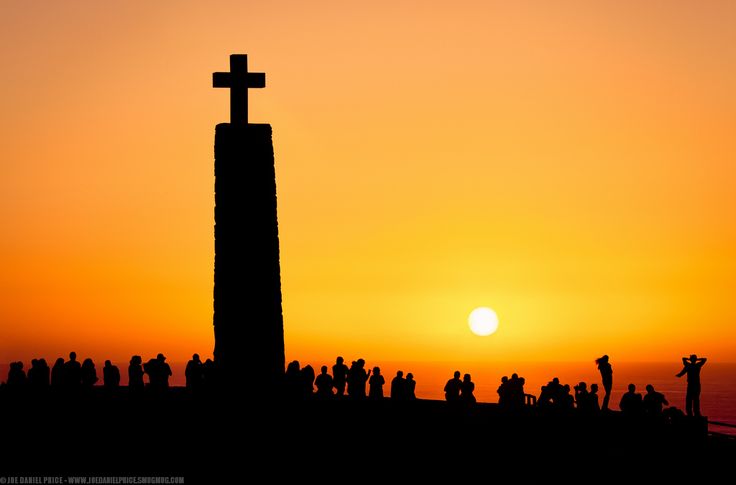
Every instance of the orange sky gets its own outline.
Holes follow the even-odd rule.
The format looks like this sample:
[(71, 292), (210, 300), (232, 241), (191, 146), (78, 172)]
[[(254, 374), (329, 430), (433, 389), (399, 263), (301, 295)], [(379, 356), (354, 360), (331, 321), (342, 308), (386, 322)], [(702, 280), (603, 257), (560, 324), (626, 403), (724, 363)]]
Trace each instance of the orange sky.
[[(81, 355), (125, 361), (132, 354), (166, 353), (170, 361), (184, 360), (195, 351), (208, 356), (212, 350), (213, 208), (213, 144), (215, 123), (228, 121), (228, 93), (211, 88), (211, 72), (227, 70), (229, 53), (249, 53), (250, 69), (267, 73), (267, 88), (251, 94), (251, 121), (272, 123), (276, 151), (287, 357), (330, 362), (337, 355), (387, 361), (504, 361), (589, 360), (605, 352), (624, 360), (674, 360), (693, 351), (724, 362), (736, 356), (736, 216), (736, 4), (730, 1), (582, 2), (403, 1), (343, 2), (171, 2), (10, 1), (0, 3), (0, 269), (0, 362), (76, 351)], [(467, 313), (481, 305), (493, 307), (502, 319), (497, 334), (483, 339), (469, 333)]]

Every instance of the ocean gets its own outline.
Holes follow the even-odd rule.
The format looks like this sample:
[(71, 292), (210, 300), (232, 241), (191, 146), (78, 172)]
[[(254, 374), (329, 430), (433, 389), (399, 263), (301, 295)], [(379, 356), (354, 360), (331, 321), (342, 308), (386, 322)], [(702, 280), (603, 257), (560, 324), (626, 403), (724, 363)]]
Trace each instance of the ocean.
[[(498, 363), (396, 362), (366, 362), (366, 368), (380, 367), (386, 380), (384, 394), (389, 395), (390, 383), (397, 370), (413, 373), (417, 382), (416, 393), (418, 398), (444, 400), (443, 386), (456, 369), (463, 374), (470, 373), (475, 384), (475, 396), (479, 402), (498, 402), (497, 390), (502, 376), (510, 376), (513, 372), (526, 379), (525, 393), (539, 395), (541, 387), (555, 377), (559, 378), (561, 383), (573, 386), (582, 381), (588, 384), (597, 383), (601, 387), (599, 394), (602, 401), (603, 391), (599, 374), (594, 362)], [(613, 369), (613, 390), (610, 402), (612, 409), (618, 409), (618, 404), (629, 383), (635, 384), (638, 392), (645, 393), (645, 385), (652, 384), (658, 392), (664, 394), (670, 405), (684, 410), (685, 404), (686, 378), (674, 377), (682, 368), (681, 363), (632, 363), (612, 361)], [(736, 363), (717, 363), (707, 362), (701, 373), (702, 390), (701, 395), (701, 413), (711, 421), (717, 421), (736, 425)], [(184, 385), (184, 363), (172, 362), (171, 385)], [(711, 425), (710, 430), (736, 436), (736, 428)], [(310, 363), (318, 374), (322, 365), (332, 366), (334, 360), (322, 362), (301, 361), (302, 366)], [(123, 385), (127, 384), (127, 362), (116, 362), (121, 371)], [(0, 364), (0, 380), (5, 380), (8, 370), (8, 364)], [(101, 365), (97, 364), (98, 378), (102, 378)], [(244, 376), (243, 381), (248, 382), (248, 377)], [(348, 365), (351, 359), (346, 358)]]

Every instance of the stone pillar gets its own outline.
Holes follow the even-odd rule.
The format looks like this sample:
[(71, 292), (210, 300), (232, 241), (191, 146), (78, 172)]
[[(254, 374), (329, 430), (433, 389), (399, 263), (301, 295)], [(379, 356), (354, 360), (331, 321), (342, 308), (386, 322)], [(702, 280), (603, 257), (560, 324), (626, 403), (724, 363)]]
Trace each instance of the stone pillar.
[(275, 172), (271, 125), (265, 124), (237, 124), (224, 123), (216, 125), (215, 144), (215, 226), (214, 321), (215, 343), (214, 356), (221, 378), (231, 385), (258, 393), (271, 390), (280, 383), (284, 372), (285, 359), (281, 291)]

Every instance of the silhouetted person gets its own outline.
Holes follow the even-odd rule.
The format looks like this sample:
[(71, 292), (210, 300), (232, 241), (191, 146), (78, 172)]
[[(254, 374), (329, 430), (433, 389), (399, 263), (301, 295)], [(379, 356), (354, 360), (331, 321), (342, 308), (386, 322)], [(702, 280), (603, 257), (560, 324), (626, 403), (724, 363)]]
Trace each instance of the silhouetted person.
[(31, 363), (31, 367), (28, 372), (28, 383), (31, 388), (38, 391), (48, 388), (50, 383), (50, 370), (44, 358), (33, 359)]
[(688, 358), (682, 357), (683, 369), (675, 376), (680, 377), (687, 374), (686, 410), (687, 416), (693, 416), (693, 411), (695, 416), (701, 416), (700, 411), (700, 394), (701, 390), (700, 375), (701, 368), (706, 362), (708, 358), (698, 358), (694, 353)]
[(589, 406), (589, 410), (592, 412), (599, 412), (601, 409), (599, 403), (598, 389), (600, 389), (596, 383), (592, 383), (590, 387), (590, 391), (588, 396)]
[(499, 397), (498, 401), (499, 407), (504, 408), (508, 407), (509, 403), (509, 387), (508, 382), (509, 380), (507, 376), (503, 376), (501, 379), (501, 383), (497, 389), (497, 394), (498, 392)]
[(302, 393), (303, 397), (308, 398), (312, 396), (314, 390), (315, 374), (313, 367), (308, 364), (303, 368), (301, 370), (301, 385)]
[(57, 389), (62, 388), (65, 384), (65, 374), (64, 376), (65, 367), (64, 358), (58, 357), (51, 371), (51, 387)]
[(385, 384), (385, 380), (381, 373), (381, 369), (377, 366), (373, 368), (373, 372), (369, 380), (369, 397), (375, 399), (381, 399), (384, 397), (383, 392), (383, 385)]
[(589, 393), (587, 389), (587, 385), (585, 382), (581, 382), (574, 387), (575, 402), (578, 409), (582, 410), (586, 410), (588, 405), (588, 401)]
[(91, 358), (86, 358), (82, 364), (81, 369), (81, 385), (85, 388), (91, 388), (98, 380), (96, 372), (95, 366)]
[(403, 371), (399, 370), (396, 375), (391, 381), (390, 396), (392, 400), (405, 400), (407, 397), (406, 381), (403, 376)]
[(208, 358), (205, 361), (202, 366), (202, 381), (203, 387), (207, 389), (212, 388), (216, 385), (215, 382), (217, 373), (216, 372), (216, 368), (213, 360)]
[(144, 372), (142, 365), (142, 360), (141, 356), (133, 355), (130, 361), (128, 369), (128, 388), (131, 393), (141, 392), (144, 388), (144, 382), (143, 378)]
[(461, 374), (460, 371), (455, 371), (452, 379), (448, 380), (444, 388), (445, 395), (446, 401), (451, 402), (455, 402), (459, 401), (462, 384), (460, 377)]
[[(554, 405), (556, 407), (561, 407), (562, 405), (564, 391), (563, 387), (560, 383), (558, 377), (555, 377), (545, 385), (541, 387), (541, 391), (538, 402), (538, 406), (543, 407), (550, 407)], [(568, 388), (568, 396), (569, 394), (569, 386)]]
[(195, 353), (187, 364), (185, 370), (186, 387), (190, 390), (197, 391), (201, 386), (203, 379), (203, 365), (198, 354)]
[(602, 384), (605, 392), (601, 408), (603, 411), (608, 409), (612, 386), (612, 367), (609, 361), (609, 355), (604, 355), (595, 361), (601, 374)]
[(103, 369), (103, 384), (106, 389), (116, 389), (119, 387), (121, 376), (118, 367), (113, 365), (110, 360), (106, 360)]
[(169, 387), (169, 377), (173, 375), (169, 364), (165, 362), (166, 358), (162, 353), (157, 354), (158, 369), (160, 382), (159, 384), (162, 389), (165, 389)]
[(332, 376), (328, 372), (328, 368), (325, 364), (321, 368), (321, 373), (317, 376), (315, 380), (315, 384), (317, 388), (316, 396), (320, 398), (332, 398), (334, 394), (332, 390), (334, 384)]
[(336, 363), (332, 367), (333, 386), (336, 390), (337, 396), (343, 396), (345, 392), (346, 383), (348, 371), (348, 367), (344, 363), (343, 357), (339, 356), (336, 359)]
[(556, 402), (559, 408), (566, 410), (570, 410), (574, 409), (574, 397), (571, 393), (571, 389), (569, 384), (564, 384), (566, 385), (562, 386), (559, 398)]
[(298, 360), (295, 360), (288, 363), (284, 378), (284, 388), (285, 396), (289, 399), (299, 399), (302, 395), (302, 384), (300, 364)]
[(598, 388), (597, 384), (591, 384), (589, 392), (586, 382), (581, 382), (574, 387), (575, 391), (575, 401), (578, 411), (584, 414), (593, 414), (599, 411), (598, 395), (597, 394)]
[(366, 397), (366, 391), (365, 387), (370, 374), (370, 370), (366, 372), (365, 368), (365, 362), (362, 358), (353, 362), (348, 372), (347, 381), (347, 390), (350, 397), (360, 399)]
[(64, 365), (64, 375), (65, 387), (72, 390), (80, 388), (82, 378), (81, 365), (76, 359), (76, 352), (70, 352), (68, 361)]
[(464, 374), (462, 382), (460, 388), (460, 400), (466, 403), (471, 404), (476, 402), (476, 399), (474, 395), (475, 384), (471, 380), (471, 374)]
[(628, 390), (622, 397), (619, 406), (623, 414), (632, 416), (641, 414), (643, 402), (641, 394), (635, 392), (637, 387), (633, 384), (628, 384)]
[(406, 383), (405, 381), (406, 389), (406, 395), (407, 399), (412, 400), (416, 399), (415, 391), (416, 387), (416, 382), (412, 373), (408, 373), (406, 377)]
[(24, 388), (27, 382), (27, 377), (25, 372), (23, 369), (23, 363), (20, 361), (16, 362), (11, 362), (6, 383), (9, 389), (20, 390)]
[(38, 364), (38, 359), (31, 359), (31, 366), (28, 370), (26, 374), (26, 381), (30, 388), (34, 388), (36, 385), (36, 372)]
[(520, 378), (517, 373), (513, 373), (510, 379), (507, 380), (504, 386), (503, 392), (505, 393), (505, 404), (512, 409), (519, 409), (523, 408), (524, 404), (525, 395), (523, 386), (525, 382), (524, 378)]
[(669, 404), (662, 393), (657, 392), (651, 384), (647, 384), (646, 389), (647, 393), (643, 396), (643, 410), (647, 415), (657, 416), (662, 414), (663, 406)]

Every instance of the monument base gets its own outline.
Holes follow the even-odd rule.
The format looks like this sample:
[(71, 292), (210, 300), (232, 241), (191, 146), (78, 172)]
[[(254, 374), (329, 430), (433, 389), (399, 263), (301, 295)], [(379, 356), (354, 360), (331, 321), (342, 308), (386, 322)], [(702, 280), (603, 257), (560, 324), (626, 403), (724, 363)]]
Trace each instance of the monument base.
[(247, 383), (246, 387), (262, 390), (279, 384), (283, 376), (285, 363), (280, 272), (275, 169), (271, 126), (266, 124), (224, 124), (217, 124), (215, 138), (215, 229), (214, 314), (215, 347), (214, 355), (220, 376), (227, 383)]

